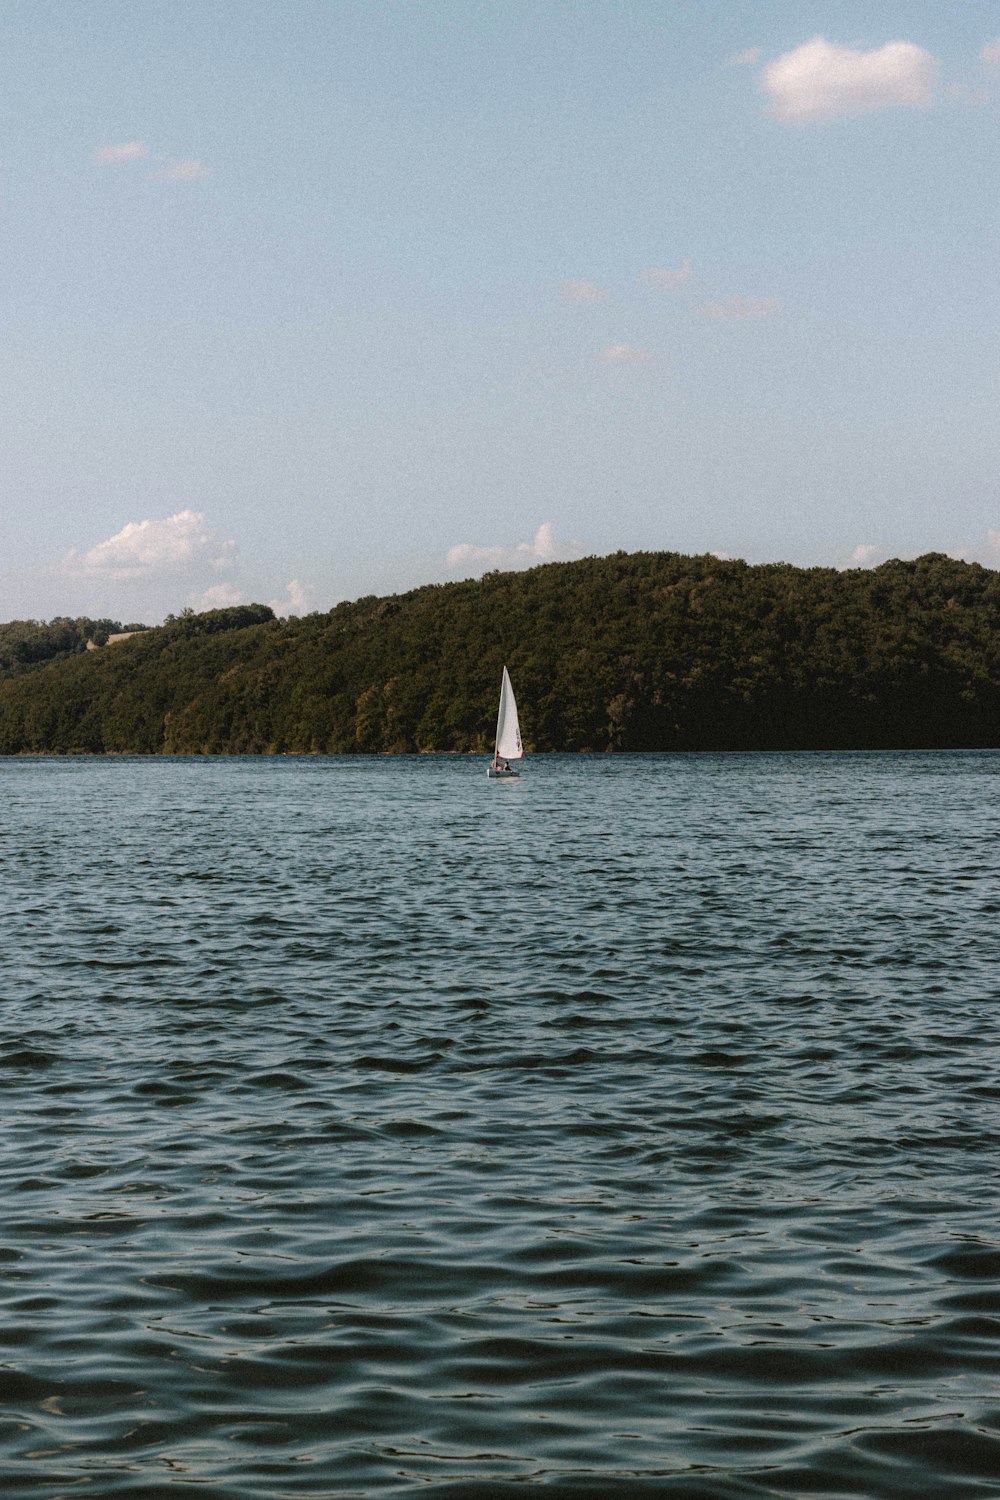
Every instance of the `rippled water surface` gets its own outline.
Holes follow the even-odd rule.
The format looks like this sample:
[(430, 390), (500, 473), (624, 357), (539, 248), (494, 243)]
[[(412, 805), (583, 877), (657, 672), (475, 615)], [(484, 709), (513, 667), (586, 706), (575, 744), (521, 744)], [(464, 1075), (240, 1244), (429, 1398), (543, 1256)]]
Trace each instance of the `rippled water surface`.
[(518, 783), (488, 784), (481, 762), (458, 758), (0, 761), (0, 1130), (0, 1473), (5, 1500), (402, 1496), (655, 1495), (694, 1497), (970, 1497), (1000, 1494), (1000, 1073), (997, 1047), (1000, 754), (539, 757)]

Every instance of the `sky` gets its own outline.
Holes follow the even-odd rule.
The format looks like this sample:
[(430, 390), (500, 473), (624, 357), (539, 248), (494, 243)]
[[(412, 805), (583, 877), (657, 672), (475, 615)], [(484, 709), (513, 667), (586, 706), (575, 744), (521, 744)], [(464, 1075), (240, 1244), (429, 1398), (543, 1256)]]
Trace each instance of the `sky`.
[(756, 0), (93, 0), (5, 0), (0, 9), (0, 620), (80, 614), (153, 624), (167, 613), (258, 600), (284, 615), (328, 608), (338, 600), (618, 549), (675, 551), (844, 568), (938, 551), (1000, 567), (1000, 257), (1000, 1)]

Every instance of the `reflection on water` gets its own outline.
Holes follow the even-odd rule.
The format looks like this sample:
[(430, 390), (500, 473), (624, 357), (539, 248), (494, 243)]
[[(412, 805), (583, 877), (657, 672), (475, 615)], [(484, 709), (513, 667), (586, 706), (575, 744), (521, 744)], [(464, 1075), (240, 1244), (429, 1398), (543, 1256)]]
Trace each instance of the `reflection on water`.
[(217, 1500), (342, 1496), (665, 1495), (691, 1497), (970, 1497), (1000, 1494), (1000, 1287), (997, 942), (998, 754), (539, 757), (517, 783), (487, 784), (482, 763), (458, 758), (0, 761), (0, 1085), (3, 1089), (0, 1248), (6, 1314), (0, 1333), (0, 1464), (6, 1500), (56, 1495)]

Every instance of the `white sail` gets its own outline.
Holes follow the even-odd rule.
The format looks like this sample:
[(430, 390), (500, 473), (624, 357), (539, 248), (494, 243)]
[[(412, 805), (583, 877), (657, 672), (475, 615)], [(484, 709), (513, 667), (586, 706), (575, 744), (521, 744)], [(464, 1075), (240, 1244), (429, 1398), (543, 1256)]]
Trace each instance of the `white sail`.
[(517, 707), (507, 668), (504, 665), (496, 734), (496, 756), (504, 761), (523, 758), (523, 751), (519, 728)]

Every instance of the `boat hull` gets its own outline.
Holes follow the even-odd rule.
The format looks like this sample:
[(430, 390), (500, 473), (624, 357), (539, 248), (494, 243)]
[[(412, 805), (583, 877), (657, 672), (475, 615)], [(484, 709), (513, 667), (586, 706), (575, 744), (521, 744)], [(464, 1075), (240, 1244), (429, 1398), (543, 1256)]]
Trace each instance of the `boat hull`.
[(499, 769), (489, 766), (486, 772), (488, 779), (494, 779), (501, 780), (518, 778), (521, 774), (519, 770), (507, 770)]

